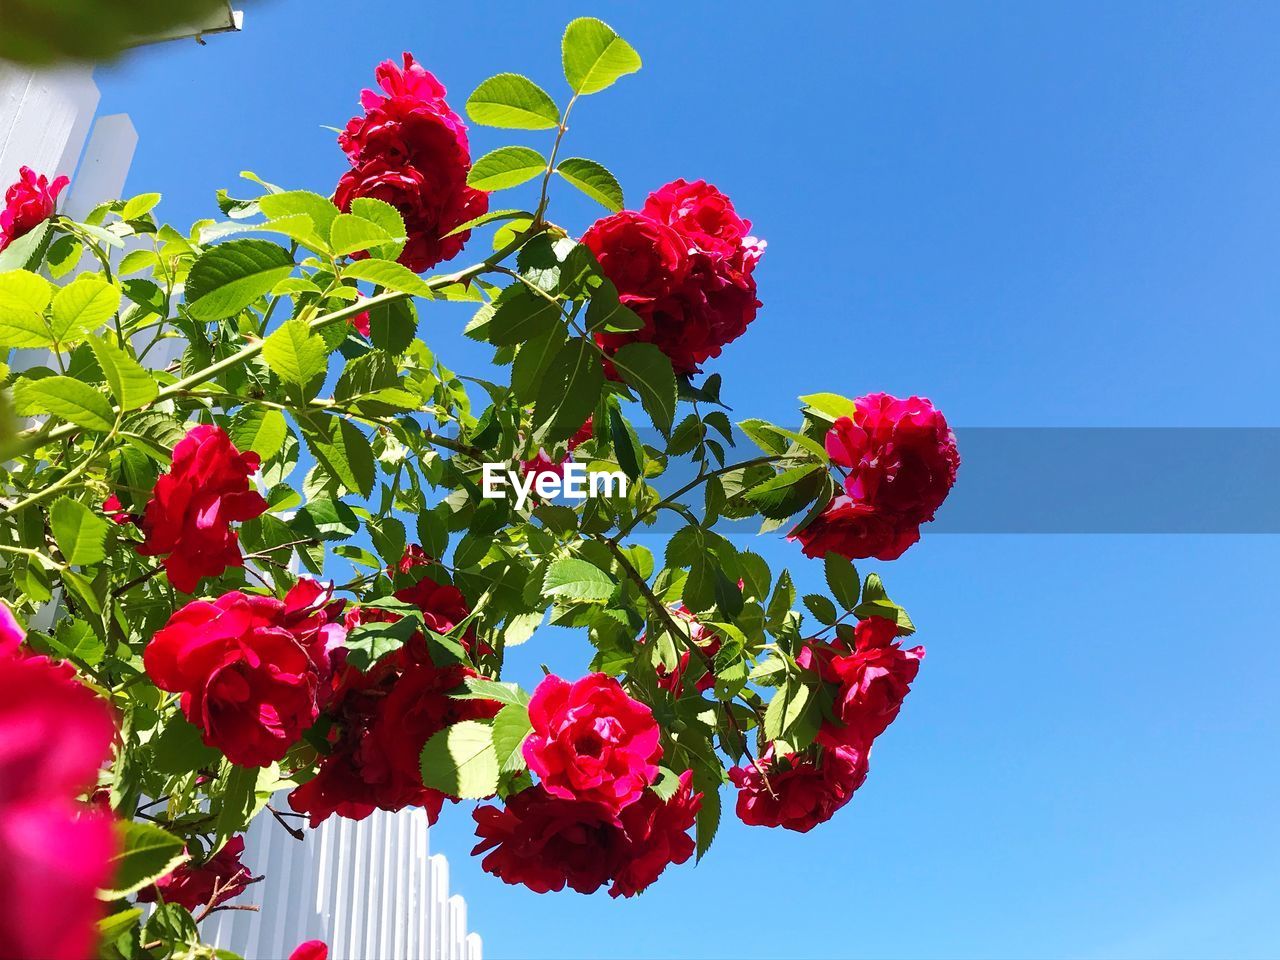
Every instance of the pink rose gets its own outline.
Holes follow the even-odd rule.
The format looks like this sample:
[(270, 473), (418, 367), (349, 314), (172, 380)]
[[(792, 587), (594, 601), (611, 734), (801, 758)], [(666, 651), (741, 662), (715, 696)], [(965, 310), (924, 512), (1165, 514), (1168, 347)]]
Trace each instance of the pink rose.
[(289, 960), (328, 960), (329, 952), (328, 947), (323, 941), (313, 940), (300, 944), (290, 955)]
[(137, 899), (142, 902), (154, 902), (161, 897), (165, 903), (177, 903), (193, 913), (204, 908), (215, 908), (237, 897), (246, 890), (253, 878), (251, 872), (240, 860), (245, 848), (243, 836), (235, 835), (213, 857), (201, 864), (184, 863), (150, 887), (139, 892)]
[(816, 741), (826, 746), (851, 746), (867, 748), (896, 718), (924, 657), (924, 648), (919, 646), (904, 651), (896, 641), (897, 623), (886, 618), (872, 617), (857, 623), (853, 651), (838, 641), (832, 644), (810, 643), (796, 659), (802, 668), (816, 672), (826, 681), (837, 685), (834, 709), (836, 722), (824, 720)]
[(79, 801), (75, 798), (93, 790), (101, 766), (108, 760), (116, 730), (109, 705), (76, 680), (72, 669), (38, 656), (20, 656), (17, 647), (22, 631), (0, 603), (0, 954), (7, 960), (81, 960), (93, 952), (104, 907), (96, 892), (110, 883), (117, 843), (111, 814)]
[(800, 540), (805, 556), (820, 558), (829, 553), (836, 553), (851, 559), (872, 557), (884, 561), (895, 560), (920, 539), (919, 525), (885, 513), (871, 505), (857, 502), (847, 496), (838, 496), (831, 501), (822, 513), (801, 530), (792, 533), (789, 539)]
[(638, 799), (658, 774), (657, 761), (662, 756), (658, 727), (649, 708), (626, 694), (617, 680), (597, 672), (571, 684), (553, 675), (546, 677), (535, 690), (528, 709), (533, 730), (521, 748), (530, 769), (540, 777), (547, 792), (556, 797), (598, 802), (613, 812)]
[(736, 808), (737, 815), (747, 825), (780, 827), (804, 833), (828, 819), (849, 801), (865, 780), (868, 771), (866, 751), (853, 748), (823, 749), (820, 759), (808, 754), (773, 757), (772, 751), (760, 757), (756, 763), (730, 770), (730, 779), (739, 790)]
[(245, 766), (265, 766), (281, 758), (318, 717), (317, 691), (329, 668), (330, 653), (340, 644), (346, 633), (337, 621), (342, 604), (330, 604), (316, 583), (303, 580), (283, 600), (231, 591), (214, 601), (195, 601), (178, 610), (144, 650), (144, 665), (153, 682), (162, 690), (180, 693), (183, 715), (201, 730), (205, 744), (221, 750), (232, 762)]
[(239, 453), (223, 428), (207, 425), (193, 427), (174, 449), (171, 469), (157, 479), (151, 500), (147, 503), (141, 524), (146, 540), (137, 549), (142, 556), (163, 556), (170, 583), (180, 592), (193, 594), (202, 578), (220, 576), (227, 568), (244, 566), (237, 535), (229, 524), (253, 519), (269, 509), (265, 499), (250, 487), (249, 478), (260, 467), (257, 453)]
[(703, 795), (692, 793), (692, 773), (687, 771), (680, 776), (679, 786), (668, 800), (662, 801), (651, 791), (646, 791), (641, 798), (623, 809), (619, 816), (629, 842), (627, 853), (614, 875), (614, 882), (609, 892), (611, 897), (632, 897), (642, 892), (659, 878), (669, 864), (684, 864), (695, 853), (695, 841), (687, 832), (695, 825)]
[(19, 180), (9, 187), (4, 196), (5, 204), (0, 213), (0, 251), (54, 215), (59, 194), (69, 183), (69, 178), (60, 175), (51, 184), (45, 175), (37, 175), (30, 167), (22, 166), (19, 172)]

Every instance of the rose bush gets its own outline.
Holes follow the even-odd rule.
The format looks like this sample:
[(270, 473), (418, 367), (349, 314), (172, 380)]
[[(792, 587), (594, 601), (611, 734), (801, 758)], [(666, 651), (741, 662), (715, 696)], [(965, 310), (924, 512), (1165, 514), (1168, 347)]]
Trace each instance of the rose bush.
[[(472, 813), (483, 870), (512, 885), (631, 897), (712, 847), (726, 794), (744, 823), (807, 831), (840, 811), (867, 779), (871, 750), (901, 711), (924, 654), (904, 641), (916, 628), (875, 573), (859, 574), (851, 558), (895, 558), (918, 540), (955, 481), (959, 454), (943, 415), (920, 397), (805, 395), (793, 424), (729, 420), (721, 375), (699, 373), (747, 332), (761, 308), (755, 273), (765, 246), (729, 198), (703, 180), (674, 179), (630, 209), (615, 177), (599, 161), (564, 155), (570, 113), (640, 65), (638, 54), (602, 22), (582, 17), (564, 35), (565, 104), (515, 73), (486, 79), (457, 111), (439, 81), (411, 56), (381, 65), (334, 152), (350, 163), (331, 195), (277, 186), (251, 174), (243, 191), (217, 193), (217, 216), (180, 230), (162, 220), (156, 194), (103, 203), (80, 223), (55, 212), (61, 181), (26, 172), (8, 196), (0, 278), (0, 414), (0, 650), (0, 938), (6, 957), (213, 958), (199, 931), (207, 915), (236, 907), (255, 861), (240, 837), (274, 795), (273, 814), (311, 822), (416, 807), (456, 827), (445, 802), (481, 801)], [(485, 464), (502, 466), (519, 482), (583, 466), (627, 481), (587, 500), (483, 495)], [(510, 653), (550, 625), (577, 631), (586, 655), (573, 677), (544, 676), (531, 690), (511, 681)], [(794, 579), (733, 538), (750, 518), (819, 562), (829, 590), (798, 597)], [(575, 188), (607, 212), (579, 236), (549, 219), (556, 184)], [(458, 374), (447, 363), (458, 309), (471, 312), (462, 334), (493, 348), (494, 369)], [(549, 151), (515, 143), (473, 158), (462, 112), (477, 127), (548, 133)], [(323, 957), (324, 943), (306, 942), (294, 957)], [(644, 532), (669, 534), (659, 551), (642, 541)]]

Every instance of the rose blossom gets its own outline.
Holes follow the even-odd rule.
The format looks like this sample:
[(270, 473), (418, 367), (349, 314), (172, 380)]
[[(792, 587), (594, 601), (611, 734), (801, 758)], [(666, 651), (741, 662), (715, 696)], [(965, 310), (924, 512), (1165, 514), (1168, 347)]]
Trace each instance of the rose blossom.
[(328, 947), (323, 941), (313, 940), (300, 944), (290, 955), (289, 960), (328, 960), (329, 952)]
[(619, 816), (629, 841), (628, 855), (615, 873), (614, 882), (609, 892), (611, 897), (631, 897), (637, 895), (658, 879), (668, 865), (685, 863), (695, 851), (695, 841), (686, 832), (694, 826), (704, 795), (692, 793), (692, 773), (687, 771), (680, 776), (678, 788), (668, 800), (662, 801), (651, 791), (646, 791), (641, 798), (623, 809)]
[(602, 887), (624, 863), (628, 853), (628, 840), (616, 815), (601, 803), (553, 796), (540, 784), (526, 789), (508, 798), (505, 807), (483, 806), (474, 811), (479, 842), (471, 851), (473, 856), (488, 852), (481, 863), (482, 869), (509, 884), (522, 884), (539, 893), (563, 890), (566, 885), (587, 895)]
[(329, 603), (317, 584), (303, 579), (282, 601), (272, 597), (250, 596), (234, 590), (213, 601), (193, 601), (177, 611), (144, 650), (144, 666), (158, 688), (181, 694), (182, 713), (201, 730), (204, 743), (221, 750), (232, 762), (245, 766), (265, 766), (281, 758), (318, 716), (317, 690), (328, 669), (329, 655), (346, 634), (336, 619), (342, 605)]
[(801, 541), (804, 556), (820, 558), (829, 553), (835, 553), (850, 559), (874, 558), (884, 561), (895, 560), (920, 539), (919, 525), (882, 512), (872, 505), (854, 502), (851, 497), (841, 495), (833, 499), (822, 513), (801, 530), (794, 531), (788, 538)]
[[(868, 771), (866, 751), (853, 748), (824, 749), (819, 760), (809, 754), (774, 757), (771, 750), (755, 763), (729, 770), (730, 779), (739, 790), (736, 808), (737, 815), (746, 825), (778, 827), (805, 833), (826, 820), (848, 802), (865, 780)], [(758, 767), (768, 776), (768, 786)]]
[(796, 660), (803, 669), (816, 671), (825, 681), (839, 685), (833, 708), (838, 724), (824, 720), (816, 741), (826, 746), (869, 746), (895, 719), (917, 673), (925, 652), (921, 645), (905, 651), (895, 641), (898, 624), (886, 618), (872, 617), (857, 623), (852, 652), (840, 642), (833, 644), (809, 644)]
[(597, 221), (582, 237), (619, 293), (620, 301), (639, 315), (645, 327), (629, 333), (599, 333), (598, 342), (610, 353), (631, 342), (651, 342), (668, 356), (678, 373), (697, 373), (700, 363), (719, 355), (723, 346), (741, 336), (759, 308), (753, 272), (765, 245), (747, 234), (751, 224), (737, 216), (727, 196), (703, 181), (676, 180), (651, 194), (641, 211), (623, 211)]
[[(689, 624), (689, 639), (703, 653), (699, 659), (707, 668), (697, 680), (694, 688), (700, 693), (712, 689), (717, 679), (708, 662), (720, 651), (721, 637), (700, 622), (682, 603), (670, 611), (676, 616)], [(683, 679), (692, 661), (693, 652), (682, 646), (677, 665), (671, 671), (661, 662), (654, 667), (658, 687), (668, 691), (679, 698), (683, 693)]]
[(356, 197), (373, 197), (394, 205), (404, 218), (408, 240), (399, 261), (418, 273), (457, 255), (469, 237), (470, 231), (446, 237), (454, 228), (488, 211), (488, 195), (466, 184), (471, 159), (464, 124), (446, 102), (444, 87), (406, 52), (402, 68), (389, 60), (380, 65), (375, 74), (385, 95), (367, 90), (361, 96), (366, 115), (352, 119), (338, 140), (354, 167), (341, 177), (333, 199), (346, 212)]
[(69, 183), (67, 176), (56, 177), (51, 183), (45, 175), (37, 175), (30, 167), (22, 166), (19, 172), (19, 180), (9, 187), (4, 196), (5, 204), (0, 213), (0, 251), (4, 250), (14, 241), (25, 235), (55, 214), (58, 196)]
[(237, 835), (230, 838), (215, 855), (202, 864), (184, 863), (151, 886), (139, 892), (137, 899), (142, 902), (155, 902), (158, 898), (167, 903), (176, 903), (193, 913), (202, 908), (214, 908), (235, 898), (245, 891), (253, 878), (250, 871), (240, 860), (245, 848), (243, 836)]
[(955, 482), (960, 461), (954, 435), (941, 412), (925, 399), (913, 396), (903, 400), (879, 392), (856, 399), (854, 417), (839, 417), (826, 435), (825, 446), (833, 462), (850, 470), (844, 482), (846, 494), (856, 502), (868, 504), (909, 524), (931, 521)]
[(571, 684), (554, 675), (547, 676), (535, 690), (528, 708), (532, 730), (521, 749), (530, 769), (539, 776), (548, 793), (562, 798), (597, 801), (614, 812), (639, 798), (658, 773), (657, 760), (661, 757), (660, 732), (649, 707), (629, 697), (616, 679), (596, 672)]
[[(419, 765), (421, 750), (434, 733), (462, 720), (491, 718), (501, 705), (491, 700), (461, 700), (450, 697), (474, 671), (464, 666), (435, 667), (424, 637), (419, 631), (400, 649), (383, 657), (365, 672), (347, 664), (345, 650), (334, 651), (334, 670), (325, 699), (325, 712), (333, 721), (330, 732), (331, 752), (322, 758), (316, 777), (291, 792), (289, 800), (294, 811), (309, 815), (313, 827), (335, 813), (350, 819), (362, 819), (378, 808), (394, 811), (413, 805), (423, 807), (434, 824), (442, 807), (444, 795), (423, 785)], [(396, 598), (418, 606), (429, 629), (445, 634), (469, 615), (470, 609), (459, 589), (427, 578), (396, 592)], [(357, 607), (347, 612), (345, 623), (348, 631), (368, 623), (397, 621), (400, 614), (371, 607)], [(476, 641), (473, 629), (463, 637), (464, 647)], [(402, 561), (402, 569), (411, 570), (421, 564)], [(406, 549), (406, 558), (415, 559)]]
[(109, 759), (115, 728), (110, 707), (76, 679), (70, 666), (23, 654), (18, 645), (24, 634), (5, 606), (0, 603), (0, 947), (6, 960), (81, 960), (92, 951), (104, 905), (95, 894), (111, 881), (117, 844), (111, 814), (75, 800), (95, 787), (100, 766)]
[(193, 593), (202, 578), (219, 576), (226, 568), (244, 566), (237, 535), (229, 523), (254, 519), (269, 508), (264, 498), (250, 487), (249, 477), (259, 469), (259, 456), (254, 452), (239, 453), (222, 427), (198, 424), (175, 447), (170, 470), (157, 479), (151, 500), (147, 503), (141, 524), (146, 540), (136, 549), (143, 556), (162, 556), (172, 586), (183, 593)]

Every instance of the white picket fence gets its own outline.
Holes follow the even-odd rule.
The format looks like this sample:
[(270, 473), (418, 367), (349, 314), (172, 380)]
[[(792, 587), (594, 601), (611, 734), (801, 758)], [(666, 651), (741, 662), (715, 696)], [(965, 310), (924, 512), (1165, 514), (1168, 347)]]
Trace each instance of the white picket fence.
[[(460, 896), (449, 894), (448, 864), (443, 856), (428, 854), (428, 823), (423, 810), (407, 810), (394, 815), (380, 811), (360, 823), (332, 818), (298, 842), (268, 814), (260, 815), (247, 832), (244, 863), (264, 878), (235, 902), (259, 905), (259, 912), (218, 912), (203, 922), (205, 940), (252, 960), (284, 960), (298, 943), (315, 938), (329, 943), (331, 960), (482, 960), (481, 939), (467, 930), (467, 906)], [(87, 66), (37, 72), (0, 62), (0, 191), (15, 180), (23, 164), (51, 177), (68, 174), (73, 180), (59, 207), (71, 216), (84, 216), (101, 200), (121, 197), (138, 138), (127, 114), (95, 118), (100, 93)], [(48, 603), (34, 627), (47, 630), (58, 607)], [(281, 795), (277, 808), (287, 807)]]
[[(444, 856), (428, 854), (428, 819), (420, 808), (394, 814), (378, 811), (360, 823), (333, 816), (298, 841), (268, 813), (259, 816), (247, 831), (244, 864), (264, 881), (253, 884), (234, 903), (259, 906), (259, 911), (218, 911), (202, 923), (203, 941), (253, 960), (284, 960), (300, 942), (317, 938), (329, 944), (331, 960), (482, 960), (482, 945), (478, 934), (468, 932), (465, 900), (449, 893), (449, 869)], [(288, 809), (281, 794), (277, 809)]]

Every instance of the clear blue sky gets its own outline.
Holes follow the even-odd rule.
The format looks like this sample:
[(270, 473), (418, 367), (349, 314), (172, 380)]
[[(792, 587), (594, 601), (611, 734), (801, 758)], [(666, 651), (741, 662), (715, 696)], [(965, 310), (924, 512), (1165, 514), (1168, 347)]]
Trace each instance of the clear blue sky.
[[(757, 3), (433, 4), (395, 0), (363, 5), (278, 0), (250, 6), (244, 35), (155, 50), (99, 75), (105, 110), (131, 112), (142, 138), (130, 189), (163, 191), (172, 221), (216, 215), (211, 195), (247, 168), (286, 185), (329, 191), (345, 162), (322, 125), (344, 123), (378, 60), (411, 48), (448, 86), (458, 106), (476, 82), (499, 70), (524, 71), (561, 96), (557, 41), (566, 20), (589, 12), (610, 21), (645, 57), (644, 71), (580, 106), (567, 149), (609, 164), (635, 202), (664, 179), (706, 177), (725, 189), (770, 245), (758, 274), (765, 310), (717, 364), (736, 415), (792, 421), (795, 395), (815, 391), (925, 393), (962, 426), (1276, 426), (1280, 216), (1280, 7), (1259, 3), (820, 3), (807, 7)], [(433, 832), (492, 957), (1264, 957), (1280, 955), (1280, 794), (1276, 569), (1280, 538), (1260, 536), (928, 536), (900, 562), (881, 566), (893, 596), (911, 610), (929, 657), (900, 719), (876, 746), (870, 780), (834, 822), (805, 836), (726, 824), (706, 861), (675, 870), (637, 901), (535, 895), (484, 876), (468, 855), (471, 818), (457, 808)], [(453, 367), (479, 371), (487, 352), (459, 337), (465, 315), (445, 308), (425, 313), (426, 338)], [(568, 674), (582, 669), (585, 641), (554, 631), (522, 649)], [(803, 591), (819, 588), (820, 571), (784, 542), (760, 544), (772, 564), (791, 563)], [(1233, 482), (1207, 461), (1186, 509)], [(596, 212), (562, 194), (558, 220), (580, 230)], [(1063, 462), (1060, 469), (1105, 484), (1107, 462)], [(475, 128), (477, 154), (517, 138)]]

